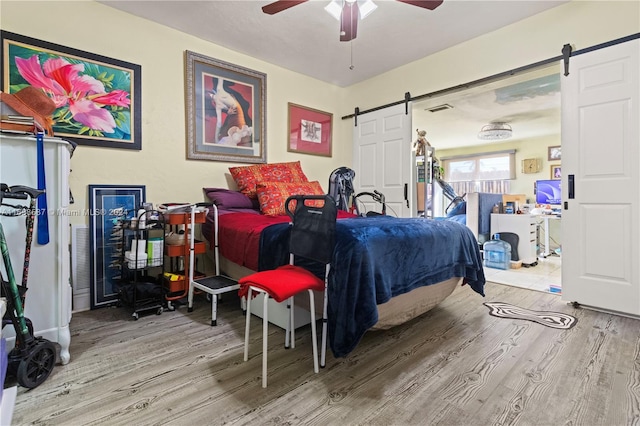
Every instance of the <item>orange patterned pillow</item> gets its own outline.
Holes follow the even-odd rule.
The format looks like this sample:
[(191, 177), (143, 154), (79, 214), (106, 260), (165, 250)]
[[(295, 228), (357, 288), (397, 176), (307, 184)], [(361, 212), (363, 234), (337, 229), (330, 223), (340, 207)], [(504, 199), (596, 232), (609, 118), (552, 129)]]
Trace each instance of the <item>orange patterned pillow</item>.
[(259, 164), (248, 166), (234, 167), (228, 168), (231, 174), (238, 187), (239, 191), (251, 198), (257, 198), (256, 189), (256, 184), (260, 182), (308, 182), (308, 179), (302, 170), (300, 162), (294, 162), (263, 164)]
[(261, 212), (266, 215), (286, 215), (284, 204), (288, 197), (294, 195), (325, 195), (323, 189), (318, 181), (291, 183), (275, 182), (262, 182), (257, 184), (257, 194)]

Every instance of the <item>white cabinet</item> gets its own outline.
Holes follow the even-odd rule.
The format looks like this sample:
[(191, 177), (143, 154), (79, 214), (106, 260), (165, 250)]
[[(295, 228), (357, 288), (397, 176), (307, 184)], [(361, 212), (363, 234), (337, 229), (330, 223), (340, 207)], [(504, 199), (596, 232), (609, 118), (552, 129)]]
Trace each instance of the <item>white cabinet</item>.
[[(31, 251), (25, 306), (25, 316), (32, 321), (35, 335), (60, 344), (61, 348), (60, 357), (63, 364), (69, 363), (71, 304), (69, 237), (69, 221), (67, 211), (69, 200), (70, 145), (66, 141), (56, 138), (45, 138), (44, 147), (46, 187), (50, 241), (47, 245), (38, 245), (35, 233)], [(37, 170), (36, 139), (32, 136), (9, 136), (2, 134), (0, 138), (0, 181), (10, 186), (19, 185), (37, 188)], [(23, 275), (26, 230), (24, 217), (0, 217), (4, 227), (16, 280), (20, 283)], [(14, 328), (7, 326), (3, 334), (7, 339), (8, 349), (13, 347), (15, 340)]]
[(537, 222), (534, 216), (526, 214), (491, 214), (491, 225), (490, 230), (492, 235), (497, 233), (506, 232), (517, 234), (519, 238), (518, 247), (518, 254), (521, 261), (525, 264), (534, 264), (537, 260)]
[[(10, 425), (13, 413), (17, 391), (17, 387), (13, 385), (13, 387), (0, 390), (0, 425)], [(2, 318), (5, 312), (6, 307), (6, 303), (4, 298), (0, 298), (0, 318)], [(2, 337), (2, 330), (0, 330), (0, 340)], [(0, 382), (0, 386), (4, 385)]]

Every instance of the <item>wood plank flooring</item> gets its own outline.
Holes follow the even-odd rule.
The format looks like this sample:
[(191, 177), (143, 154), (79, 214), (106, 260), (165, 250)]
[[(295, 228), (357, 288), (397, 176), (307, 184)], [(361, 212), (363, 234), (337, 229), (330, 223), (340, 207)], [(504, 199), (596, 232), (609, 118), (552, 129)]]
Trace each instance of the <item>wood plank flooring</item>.
[[(268, 389), (261, 389), (261, 319), (252, 320), (250, 360), (243, 363), (244, 319), (236, 295), (226, 297), (219, 307), (217, 328), (209, 325), (210, 306), (203, 297), (196, 301), (195, 310), (188, 314), (186, 307), (133, 321), (126, 308), (109, 308), (75, 314), (72, 320), (71, 363), (57, 366), (45, 383), (32, 390), (19, 388), (13, 419), (13, 425), (219, 425), (224, 424), (281, 425), (290, 424), (327, 425), (640, 425), (640, 321), (572, 307), (557, 296), (488, 282), (484, 299), (468, 288), (460, 288), (436, 308), (420, 318), (386, 331), (368, 332), (353, 353), (337, 360), (328, 352), (326, 369), (313, 373), (309, 327), (298, 329), (296, 349), (284, 350), (282, 329), (270, 326)], [(490, 316), (484, 301), (505, 302), (529, 309), (565, 312), (578, 317), (578, 324), (570, 330), (556, 330), (529, 321), (501, 319)]]

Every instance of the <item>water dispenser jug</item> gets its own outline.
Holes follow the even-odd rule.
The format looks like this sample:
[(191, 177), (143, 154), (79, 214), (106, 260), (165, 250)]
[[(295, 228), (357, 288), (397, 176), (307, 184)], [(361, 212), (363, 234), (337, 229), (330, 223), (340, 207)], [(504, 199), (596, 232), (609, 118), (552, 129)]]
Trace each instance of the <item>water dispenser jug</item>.
[(511, 254), (511, 245), (505, 241), (500, 240), (500, 234), (495, 234), (492, 240), (485, 242), (483, 246), (484, 258), (484, 265), (488, 267), (506, 270), (510, 268)]

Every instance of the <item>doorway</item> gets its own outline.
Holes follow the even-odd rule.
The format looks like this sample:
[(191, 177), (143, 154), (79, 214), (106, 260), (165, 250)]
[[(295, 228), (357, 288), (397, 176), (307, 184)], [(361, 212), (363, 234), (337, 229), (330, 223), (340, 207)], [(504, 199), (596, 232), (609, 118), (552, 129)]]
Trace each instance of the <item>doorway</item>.
[[(413, 103), (412, 118), (414, 129), (427, 131), (426, 137), (439, 159), (475, 156), (503, 151), (515, 151), (514, 178), (508, 182), (508, 194), (523, 194), (531, 208), (536, 208), (536, 186), (539, 181), (556, 179), (555, 173), (561, 172), (561, 152), (560, 63), (555, 63), (476, 86)], [(557, 292), (561, 287), (562, 242), (560, 238), (561, 220), (547, 221), (550, 226), (544, 226), (544, 221), (540, 219), (540, 226), (536, 227), (536, 243), (540, 253), (537, 266), (506, 270), (486, 268), (487, 280), (535, 290)], [(478, 134), (483, 127), (493, 123), (504, 123), (512, 130), (509, 138), (490, 141), (478, 139)], [(446, 212), (435, 212), (435, 216), (443, 216)], [(534, 169), (523, 165), (537, 164)]]

